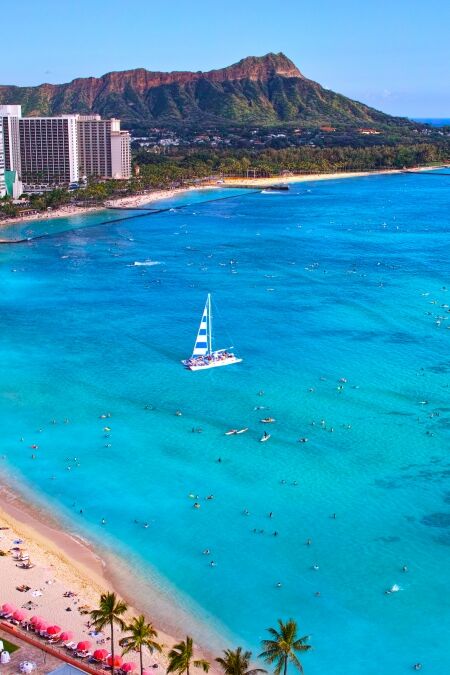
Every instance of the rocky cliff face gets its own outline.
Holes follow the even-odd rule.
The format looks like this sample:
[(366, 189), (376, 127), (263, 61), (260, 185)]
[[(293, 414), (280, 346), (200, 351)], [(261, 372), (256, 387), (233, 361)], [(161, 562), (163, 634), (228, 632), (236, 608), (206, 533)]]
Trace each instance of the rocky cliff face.
[(361, 104), (324, 89), (318, 84), (305, 78), (292, 61), (283, 54), (270, 54), (260, 57), (248, 57), (231, 66), (207, 72), (156, 72), (140, 69), (109, 73), (99, 78), (81, 78), (59, 85), (44, 84), (34, 87), (0, 86), (0, 103), (22, 103), (24, 115), (55, 115), (74, 112), (102, 114), (107, 117), (120, 117), (127, 126), (151, 124), (193, 124), (200, 127), (206, 124), (216, 123), (273, 125), (283, 123), (330, 124), (343, 123), (351, 125), (384, 123), (389, 124), (390, 117)]

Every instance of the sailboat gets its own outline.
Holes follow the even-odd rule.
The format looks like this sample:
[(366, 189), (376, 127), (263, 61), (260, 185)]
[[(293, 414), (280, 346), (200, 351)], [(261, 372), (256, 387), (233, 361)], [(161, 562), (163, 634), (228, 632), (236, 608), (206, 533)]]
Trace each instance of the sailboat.
[(191, 371), (201, 370), (240, 363), (242, 360), (226, 349), (214, 350), (212, 342), (212, 322), (211, 295), (208, 293), (193, 351), (192, 356), (181, 363)]

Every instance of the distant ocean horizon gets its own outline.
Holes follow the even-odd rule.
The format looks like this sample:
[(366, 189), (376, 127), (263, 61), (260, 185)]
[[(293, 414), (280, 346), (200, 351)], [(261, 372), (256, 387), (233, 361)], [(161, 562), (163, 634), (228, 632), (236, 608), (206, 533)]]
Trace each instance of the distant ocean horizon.
[[(202, 625), (219, 635), (222, 648), (249, 647), (256, 656), (267, 629), (279, 619), (296, 618), (301, 635), (310, 635), (314, 650), (302, 657), (306, 674), (399, 675), (421, 661), (424, 673), (450, 673), (450, 608), (448, 598), (450, 541), (450, 359), (449, 209), (450, 171), (437, 171), (295, 183), (284, 193), (238, 192), (235, 197), (211, 202), (211, 192), (191, 192), (165, 202), (170, 207), (187, 203), (187, 208), (112, 223), (115, 211), (22, 225), (25, 236), (50, 235), (0, 249), (0, 351), (0, 454), (9, 474), (71, 522), (66, 528), (121, 556), (133, 570), (127, 581), (156, 625), (172, 620), (174, 615), (142, 590), (139, 574), (196, 621), (185, 620), (181, 629), (203, 641)], [(191, 354), (207, 292), (212, 292), (216, 348), (233, 348), (243, 363), (192, 374), (179, 362)], [(249, 427), (243, 435), (225, 436), (227, 429)], [(270, 442), (259, 443), (265, 428), (270, 427)], [(260, 421), (269, 415), (277, 421), (267, 426)], [(216, 196), (231, 197), (230, 191), (217, 189)]]
[(409, 118), (414, 121), (419, 122), (430, 125), (436, 127), (446, 126), (450, 126), (450, 118)]

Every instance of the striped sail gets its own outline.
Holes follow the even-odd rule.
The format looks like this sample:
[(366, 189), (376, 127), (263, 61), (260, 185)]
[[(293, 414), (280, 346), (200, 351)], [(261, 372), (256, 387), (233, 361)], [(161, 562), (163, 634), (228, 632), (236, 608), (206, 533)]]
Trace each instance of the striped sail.
[(201, 320), (199, 329), (195, 343), (192, 356), (194, 357), (199, 356), (204, 356), (210, 352), (209, 337), (209, 313), (210, 297), (209, 294), (203, 313)]

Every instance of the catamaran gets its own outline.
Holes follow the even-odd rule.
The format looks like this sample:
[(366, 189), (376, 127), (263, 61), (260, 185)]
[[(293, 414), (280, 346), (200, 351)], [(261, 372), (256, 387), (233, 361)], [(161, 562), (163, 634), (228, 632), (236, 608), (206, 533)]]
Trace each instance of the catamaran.
[(212, 322), (211, 295), (208, 293), (193, 351), (192, 356), (181, 363), (191, 371), (202, 370), (239, 363), (243, 360), (236, 357), (233, 353), (226, 349), (221, 349), (217, 350), (213, 349), (212, 330)]

